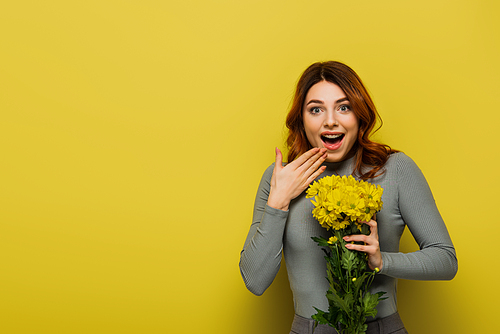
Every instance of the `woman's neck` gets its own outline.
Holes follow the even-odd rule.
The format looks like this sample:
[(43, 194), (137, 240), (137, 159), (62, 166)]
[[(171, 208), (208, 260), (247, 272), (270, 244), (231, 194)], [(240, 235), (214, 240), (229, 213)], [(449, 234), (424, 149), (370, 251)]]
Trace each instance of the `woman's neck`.
[(337, 162), (325, 162), (322, 164), (328, 168), (326, 169), (335, 172), (335, 174), (340, 175), (347, 174), (351, 174), (354, 168), (355, 162), (355, 155), (353, 155), (348, 158), (344, 160)]

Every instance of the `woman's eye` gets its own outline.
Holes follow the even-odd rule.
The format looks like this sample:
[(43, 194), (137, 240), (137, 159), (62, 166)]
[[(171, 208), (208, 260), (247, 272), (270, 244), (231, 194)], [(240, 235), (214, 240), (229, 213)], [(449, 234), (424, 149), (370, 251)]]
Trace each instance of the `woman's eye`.
[(316, 114), (321, 112), (321, 109), (318, 107), (314, 107), (310, 109), (310, 111), (312, 114)]
[(342, 105), (339, 107), (339, 111), (341, 112), (345, 112), (350, 111), (350, 106), (346, 105)]

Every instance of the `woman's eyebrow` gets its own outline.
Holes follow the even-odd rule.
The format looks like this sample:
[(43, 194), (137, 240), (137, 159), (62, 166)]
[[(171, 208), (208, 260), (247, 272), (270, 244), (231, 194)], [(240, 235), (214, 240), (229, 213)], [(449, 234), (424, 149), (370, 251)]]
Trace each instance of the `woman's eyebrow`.
[(320, 100), (313, 100), (315, 99), (309, 101), (309, 103), (308, 101), (306, 105), (308, 105), (312, 103), (323, 104), (324, 104), (324, 102)]
[[(313, 99), (313, 100), (308, 101), (306, 105), (306, 106), (312, 103), (323, 104), (324, 104), (324, 102), (320, 100)], [(346, 97), (340, 99), (336, 101), (335, 100), (335, 104), (339, 104), (339, 103), (347, 101), (348, 103), (349, 101), (350, 100)]]

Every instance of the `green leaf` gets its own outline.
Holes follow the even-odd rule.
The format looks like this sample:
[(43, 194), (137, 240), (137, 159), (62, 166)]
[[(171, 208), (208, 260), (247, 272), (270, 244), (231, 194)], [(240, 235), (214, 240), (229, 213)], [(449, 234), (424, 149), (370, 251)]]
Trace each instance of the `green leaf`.
[(386, 293), (387, 292), (377, 292), (376, 294), (378, 297), (378, 301), (384, 300), (389, 298), (387, 297), (382, 298), (380, 297)]
[(329, 311), (331, 320), (331, 324), (335, 324), (335, 328), (337, 328), (336, 326), (339, 322), (342, 323), (343, 316), (346, 314), (340, 309), (332, 305), (329, 306)]
[(318, 323), (321, 324), (328, 324), (329, 322), (329, 316), (328, 318), (329, 313), (323, 311), (315, 307), (314, 307), (318, 314), (312, 315), (312, 320), (313, 318), (316, 322), (315, 327), (316, 327)]
[[(366, 280), (367, 276), (368, 275), (364, 274), (359, 277), (353, 283), (353, 295), (355, 296), (359, 296), (359, 292)], [(359, 298), (357, 297), (356, 297), (354, 298)], [(361, 303), (361, 300), (360, 301)]]
[(347, 293), (344, 297), (344, 301), (347, 306), (347, 308), (349, 311), (349, 316), (352, 317), (352, 312), (354, 299), (352, 293)]
[(331, 250), (331, 254), (332, 255), (328, 256), (327, 261), (329, 261), (334, 268), (338, 267), (339, 265), (339, 260), (337, 256), (337, 248), (336, 250), (335, 248)]
[(330, 246), (327, 239), (320, 237), (311, 237), (311, 239), (315, 241), (318, 245), (322, 247), (326, 247)]
[(359, 261), (356, 255), (357, 252), (347, 250), (347, 252), (342, 253), (342, 267), (348, 271), (349, 273), (353, 272), (351, 271), (356, 268), (359, 262)]
[(359, 272), (365, 272), (365, 271), (367, 267), (367, 259), (364, 255), (360, 261), (359, 260), (359, 264), (358, 268), (357, 268)]
[(365, 296), (363, 298), (363, 303), (365, 316), (370, 316), (375, 317), (377, 313), (376, 305), (377, 307), (379, 300), (379, 293), (373, 294), (369, 293), (371, 292), (366, 292)]
[(327, 296), (328, 299), (334, 303), (334, 305), (343, 311), (348, 314), (349, 312), (349, 308), (346, 302), (334, 291), (329, 291), (326, 296)]

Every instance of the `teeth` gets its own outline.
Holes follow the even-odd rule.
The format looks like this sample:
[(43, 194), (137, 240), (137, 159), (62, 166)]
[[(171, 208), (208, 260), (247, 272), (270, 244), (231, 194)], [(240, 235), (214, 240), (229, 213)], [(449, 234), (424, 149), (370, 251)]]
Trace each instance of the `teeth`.
[(323, 135), (323, 137), (331, 139), (334, 139), (339, 137), (343, 134), (333, 134), (331, 135)]

